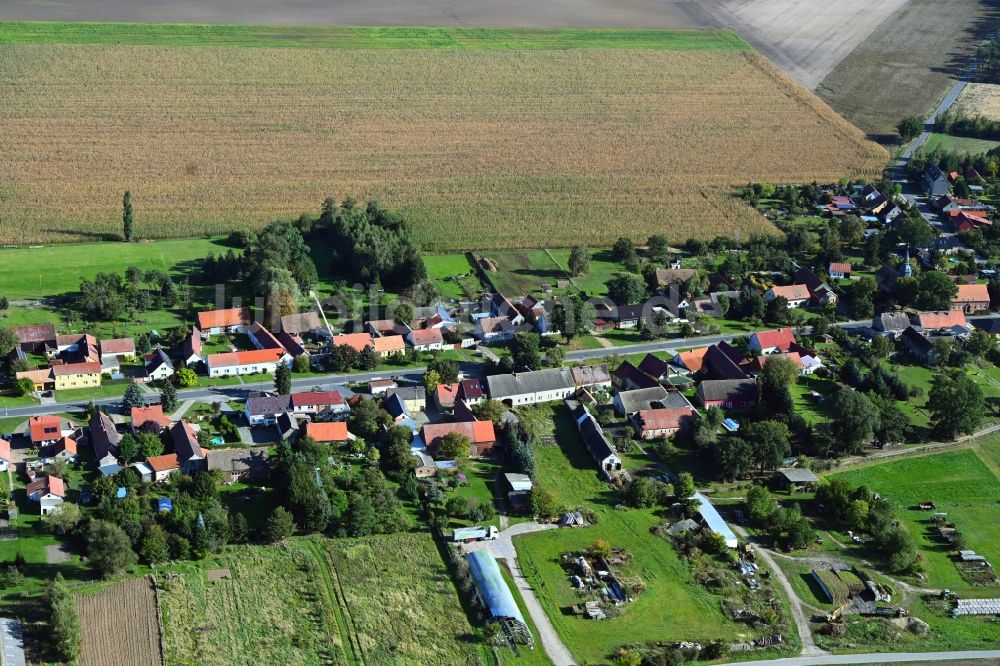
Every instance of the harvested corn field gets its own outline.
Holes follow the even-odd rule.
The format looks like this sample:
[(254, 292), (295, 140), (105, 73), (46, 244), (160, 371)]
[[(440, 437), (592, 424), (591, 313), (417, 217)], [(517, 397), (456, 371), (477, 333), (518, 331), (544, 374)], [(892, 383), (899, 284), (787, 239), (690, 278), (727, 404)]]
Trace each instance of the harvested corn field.
[(765, 219), (729, 195), (732, 187), (749, 181), (798, 182), (880, 174), (888, 155), (754, 51), (725, 48), (700, 49), (610, 48), (460, 50), (415, 48), (345, 49), (2, 44), (0, 52), (0, 239), (3, 243), (50, 242), (120, 234), (122, 192), (132, 190), (139, 238), (215, 234), (317, 210), (324, 196), (375, 198), (408, 214), (424, 247), (435, 250), (608, 244), (621, 234), (640, 239), (659, 231), (680, 242), (689, 236), (748, 235), (773, 230)]
[(103, 589), (93, 594), (78, 596), (75, 601), (82, 629), (81, 666), (160, 666), (163, 662), (161, 656), (160, 635), (155, 594), (151, 580), (144, 577), (123, 582)]

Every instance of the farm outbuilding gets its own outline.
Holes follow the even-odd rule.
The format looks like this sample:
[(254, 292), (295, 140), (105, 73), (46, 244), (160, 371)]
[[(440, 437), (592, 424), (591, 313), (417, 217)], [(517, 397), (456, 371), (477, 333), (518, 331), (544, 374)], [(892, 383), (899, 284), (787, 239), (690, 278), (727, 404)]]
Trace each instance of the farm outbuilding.
[(466, 556), (479, 599), (489, 612), (492, 618), (500, 622), (510, 639), (520, 643), (532, 644), (533, 640), (529, 630), (513, 596), (502, 575), (498, 563), (491, 553), (484, 551), (473, 551)]
[(692, 497), (698, 504), (697, 509), (708, 529), (724, 538), (727, 546), (730, 548), (736, 548), (739, 543), (735, 534), (726, 523), (722, 517), (706, 497), (697, 491)]

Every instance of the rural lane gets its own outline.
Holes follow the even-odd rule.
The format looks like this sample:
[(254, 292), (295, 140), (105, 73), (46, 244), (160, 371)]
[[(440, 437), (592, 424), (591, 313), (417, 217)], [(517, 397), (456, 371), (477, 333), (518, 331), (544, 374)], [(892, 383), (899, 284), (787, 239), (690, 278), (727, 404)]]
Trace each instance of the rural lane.
[(1000, 659), (1000, 650), (978, 650), (976, 651), (957, 651), (917, 653), (879, 653), (802, 656), (767, 660), (747, 661), (726, 663), (718, 666), (822, 666), (844, 664), (858, 664), (862, 665), (896, 663), (922, 663), (943, 661), (952, 662), (989, 659), (995, 662)]
[(816, 645), (812, 636), (809, 620), (802, 606), (802, 602), (795, 592), (786, 575), (767, 550), (755, 542), (744, 529), (736, 525), (732, 525), (733, 530), (741, 537), (751, 544), (754, 550), (766, 564), (783, 589), (788, 599), (791, 610), (802, 644), (801, 656), (809, 656), (824, 655), (828, 654)]

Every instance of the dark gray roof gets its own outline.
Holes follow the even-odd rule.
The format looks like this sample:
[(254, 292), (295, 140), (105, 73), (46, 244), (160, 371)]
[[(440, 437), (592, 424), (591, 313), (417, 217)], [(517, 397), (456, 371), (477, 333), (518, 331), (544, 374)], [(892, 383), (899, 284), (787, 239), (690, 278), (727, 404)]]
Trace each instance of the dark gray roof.
[(620, 383), (625, 384), (631, 383), (640, 388), (646, 388), (659, 386), (659, 382), (637, 368), (628, 361), (625, 361), (613, 371), (612, 376), (618, 379)]
[(391, 388), (385, 392), (387, 396), (398, 395), (401, 399), (409, 401), (418, 400), (426, 400), (426, 389), (422, 386), (403, 386), (405, 387)]
[(734, 362), (733, 353), (730, 353), (731, 348), (727, 343), (723, 342), (716, 345), (711, 345), (708, 349), (705, 356), (704, 363), (708, 370), (711, 377), (717, 380), (739, 380), (747, 378), (745, 372)]
[(383, 407), (394, 419), (402, 417), (408, 417), (409, 415), (402, 397), (398, 394), (392, 394), (383, 401)]
[(487, 377), (487, 384), (491, 398), (496, 399), (517, 395), (574, 388), (576, 386), (569, 368), (561, 367), (528, 372), (503, 375), (495, 375)]
[(976, 328), (992, 334), (1000, 334), (1000, 317), (991, 317), (991, 318), (971, 320), (972, 325)]
[(162, 348), (158, 348), (152, 352), (145, 363), (145, 367), (147, 374), (151, 374), (160, 367), (164, 365), (172, 369), (173, 369), (172, 362)]
[(267, 472), (269, 466), (268, 459), (268, 452), (266, 448), (246, 449), (238, 449), (234, 448), (212, 450), (208, 452), (208, 471), (221, 470), (228, 473), (245, 473), (252, 477), (262, 478)]
[(658, 385), (653, 387), (624, 391), (620, 391), (617, 395), (618, 400), (622, 403), (623, 409), (626, 413), (631, 413), (647, 409), (650, 409), (650, 403), (654, 401), (658, 401), (667, 399), (667, 390), (663, 387)]
[(571, 373), (577, 385), (584, 386), (611, 382), (611, 378), (606, 364), (599, 364), (572, 368)]
[(205, 455), (198, 442), (192, 427), (182, 420), (173, 424), (170, 428), (170, 433), (174, 446), (174, 450), (182, 465), (192, 458), (204, 458)]
[(668, 362), (661, 359), (652, 354), (647, 354), (638, 366), (639, 370), (655, 378), (661, 377), (667, 373), (669, 366)]
[(117, 431), (111, 418), (106, 414), (98, 410), (92, 415), (89, 423), (90, 429), (90, 440), (94, 449), (96, 459), (100, 460), (110, 453), (117, 456), (118, 446), (122, 437)]
[(885, 331), (901, 331), (910, 326), (909, 316), (902, 312), (894, 313), (883, 313), (876, 316), (873, 322), (873, 326), (876, 330)]
[(805, 468), (781, 468), (777, 471), (790, 482), (795, 483), (814, 483), (819, 481), (818, 477), (810, 470)]
[(703, 400), (712, 401), (726, 400), (737, 401), (755, 401), (759, 392), (755, 380), (749, 379), (731, 379), (727, 380), (705, 380), (698, 386), (698, 393)]
[(903, 330), (901, 337), (904, 342), (910, 349), (919, 353), (925, 354), (933, 351), (934, 347), (933, 343), (922, 335), (914, 327), (910, 326)]
[(274, 416), (291, 410), (291, 397), (287, 395), (265, 395), (248, 398), (246, 405), (246, 411), (249, 416)]
[(592, 416), (589, 415), (583, 419), (579, 425), (580, 434), (584, 444), (596, 462), (601, 462), (611, 456), (616, 456), (615, 451), (608, 441), (600, 426)]

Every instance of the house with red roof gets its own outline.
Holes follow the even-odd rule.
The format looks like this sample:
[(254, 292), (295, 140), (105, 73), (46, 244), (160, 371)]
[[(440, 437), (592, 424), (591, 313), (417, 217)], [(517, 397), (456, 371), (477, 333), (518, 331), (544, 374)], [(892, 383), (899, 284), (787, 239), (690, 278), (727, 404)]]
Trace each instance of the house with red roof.
[(442, 331), (440, 328), (431, 328), (411, 330), (406, 336), (406, 342), (418, 351), (441, 350), (444, 342)]
[(993, 225), (985, 211), (965, 210), (952, 210), (948, 212), (950, 224), (956, 233), (968, 232), (982, 227), (986, 225)]
[(672, 436), (680, 431), (690, 427), (694, 420), (694, 410), (688, 406), (642, 410), (630, 415), (630, 421), (637, 435), (642, 439), (648, 440)]
[(206, 465), (206, 454), (199, 444), (194, 429), (185, 421), (181, 420), (171, 426), (169, 430), (174, 449), (182, 471), (189, 474), (204, 469)]
[(306, 422), (302, 431), (303, 435), (311, 438), (318, 442), (323, 443), (340, 444), (355, 439), (355, 436), (349, 432), (345, 422)]
[(163, 413), (161, 404), (152, 404), (144, 407), (131, 407), (131, 424), (133, 432), (137, 434), (141, 431), (150, 432), (158, 434), (172, 423), (171, 419)]
[(786, 286), (773, 286), (764, 293), (763, 297), (765, 301), (771, 301), (779, 297), (784, 297), (787, 301), (787, 308), (794, 308), (802, 307), (809, 302), (811, 295), (807, 285), (803, 284), (795, 284)]
[(702, 369), (706, 355), (710, 347), (703, 347), (697, 349), (679, 352), (672, 358), (671, 363), (678, 368), (692, 374), (699, 373)]
[(921, 330), (925, 334), (934, 331), (951, 328), (956, 326), (967, 327), (967, 322), (964, 311), (958, 309), (953, 310), (933, 312), (922, 312), (917, 314), (917, 323)]
[(8, 468), (12, 461), (11, 452), (11, 443), (6, 439), (0, 437), (0, 472), (7, 471)]
[(297, 416), (315, 415), (334, 416), (350, 413), (350, 408), (339, 391), (332, 390), (328, 391), (308, 391), (290, 394), (290, 411)]
[(52, 415), (45, 415), (28, 418), (30, 439), (33, 445), (41, 447), (46, 445), (53, 444), (58, 440), (64, 436), (71, 435), (73, 431), (73, 424), (70, 422), (63, 424), (58, 416)]
[(372, 344), (375, 351), (380, 357), (385, 358), (398, 354), (405, 353), (405, 338), (401, 335), (386, 335), (372, 338)]
[(460, 386), (458, 383), (452, 384), (440, 383), (435, 390), (435, 403), (437, 404), (438, 410), (444, 413), (451, 413), (454, 409), (456, 405), (456, 400)]
[(852, 265), (848, 262), (831, 262), (828, 269), (828, 274), (831, 279), (850, 279), (852, 271)]
[(205, 361), (209, 377), (255, 374), (273, 374), (280, 363), (290, 364), (293, 358), (281, 347), (280, 349), (264, 349), (248, 351), (218, 353), (208, 355)]
[(366, 332), (355, 333), (336, 335), (331, 338), (331, 345), (336, 346), (346, 345), (352, 348), (355, 352), (361, 353), (367, 347), (373, 345), (372, 336)]
[(971, 313), (979, 311), (988, 310), (990, 306), (990, 297), (987, 285), (983, 284), (962, 284), (958, 286), (958, 292), (952, 300), (951, 310), (959, 310), (966, 313)]
[(496, 445), (496, 436), (492, 421), (465, 421), (455, 423), (447, 423), (427, 424), (422, 427), (422, 438), (428, 451), (433, 453), (444, 436), (454, 432), (468, 437), (470, 441), (470, 456), (476, 457), (492, 455)]
[(179, 349), (179, 354), (181, 362), (185, 365), (191, 365), (203, 361), (202, 344), (202, 332), (194, 325), (191, 330), (181, 343)]
[(57, 441), (51, 448), (50, 458), (60, 458), (69, 461), (75, 461), (77, 457), (78, 447), (76, 440), (72, 437), (64, 436)]
[(136, 357), (136, 350), (133, 338), (115, 338), (117, 339), (102, 340), (99, 342), (100, 354), (100, 360), (103, 366), (111, 363), (116, 363)]
[(172, 453), (159, 456), (148, 457), (145, 462), (153, 472), (153, 481), (157, 483), (166, 482), (172, 474), (176, 473), (180, 468), (180, 463), (177, 455)]
[(30, 501), (39, 502), (41, 515), (45, 516), (51, 514), (62, 506), (65, 496), (65, 485), (62, 479), (51, 475), (38, 479), (28, 484), (25, 489)]
[(788, 352), (792, 346), (797, 342), (793, 331), (789, 326), (785, 328), (767, 331), (755, 332), (749, 338), (748, 348), (752, 351), (764, 355), (782, 352)]
[(203, 338), (207, 339), (214, 335), (218, 335), (222, 333), (241, 333), (245, 332), (250, 321), (249, 309), (240, 307), (198, 312), (197, 317), (197, 327), (201, 332)]

